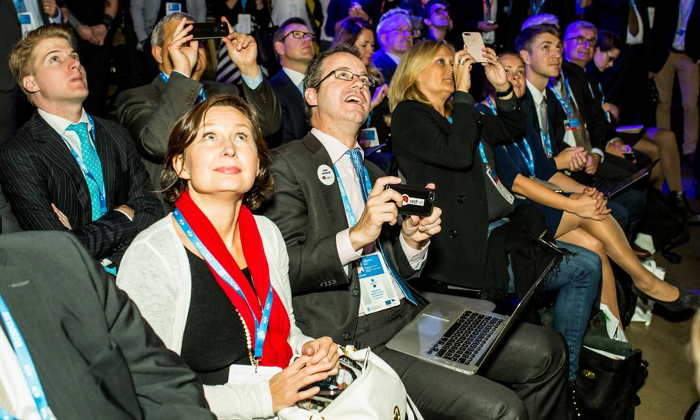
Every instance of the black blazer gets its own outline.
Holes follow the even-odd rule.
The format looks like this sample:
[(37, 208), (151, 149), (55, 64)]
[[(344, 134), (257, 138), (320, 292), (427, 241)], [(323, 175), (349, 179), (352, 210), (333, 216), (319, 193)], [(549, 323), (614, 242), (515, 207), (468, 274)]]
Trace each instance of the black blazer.
[[(508, 140), (522, 134), (525, 128), (525, 117), (519, 106), (512, 101), (504, 102), (506, 111), (501, 107), (500, 117), (484, 116), (475, 108), (472, 96), (458, 92), (455, 98), (452, 124), (430, 106), (416, 101), (406, 100), (398, 104), (392, 115), (392, 149), (401, 170), (410, 185), (424, 185), (431, 182), (436, 184), (435, 205), (442, 209), (442, 232), (432, 238), (427, 262), (420, 276), (448, 283), (469, 287), (481, 287), (483, 276), (487, 241), (488, 209), (485, 185), (486, 180), (481, 165), (478, 144), (480, 139), (492, 144)], [(460, 96), (468, 97), (467, 102), (460, 102)]]
[[(162, 215), (161, 207), (154, 193), (150, 192), (148, 176), (126, 129), (114, 122), (94, 117), (96, 138), (95, 145), (102, 164), (108, 212), (95, 222), (91, 221), (91, 203), (89, 190), (83, 174), (71, 153), (59, 135), (36, 111), (31, 120), (0, 148), (0, 184), (22, 229), (27, 230), (66, 230), (52, 209), (52, 203), (67, 216), (74, 233), (93, 256), (98, 259), (108, 257), (117, 264), (126, 248), (136, 234), (158, 220)], [(134, 221), (114, 209), (124, 203), (135, 211)]]
[[(589, 134), (592, 147), (605, 151), (607, 140), (608, 123), (605, 117), (600, 103), (592, 94), (589, 88), (589, 80), (585, 70), (573, 63), (564, 60), (562, 67), (562, 71), (567, 78), (570, 86), (572, 95), (575, 99), (581, 115), (581, 124), (585, 123)], [(563, 142), (565, 131), (564, 120), (569, 118), (567, 113), (551, 91), (548, 88), (548, 100), (550, 96), (554, 98), (558, 109), (555, 113), (554, 128), (557, 135), (556, 137), (560, 150), (569, 146)]]
[(391, 57), (388, 56), (384, 51), (380, 49), (373, 54), (372, 59), (374, 64), (381, 72), (385, 79), (385, 83), (389, 84), (398, 66)]
[[(590, 6), (585, 9), (585, 20), (595, 24), (598, 30), (606, 30), (611, 31), (618, 35), (624, 44), (626, 43), (629, 16), (630, 0), (594, 0)], [(651, 35), (650, 24), (646, 0), (634, 0), (641, 17), (644, 31), (643, 42), (646, 52), (649, 53), (651, 46)]]
[[(660, 71), (667, 59), (670, 53), (675, 35), (678, 21), (680, 0), (666, 0), (661, 7), (657, 4), (651, 38), (651, 55), (649, 65), (650, 70), (655, 73)], [(685, 37), (685, 51), (688, 56), (696, 61), (700, 59), (700, 2), (696, 1), (688, 19), (687, 30)]]
[(208, 409), (201, 383), (180, 357), (168, 350), (140, 314), (135, 305), (115, 284), (72, 235), (56, 232), (26, 232), (0, 236), (0, 291), (27, 344), (52, 411), (58, 419), (92, 419), (115, 420), (148, 419), (216, 419)]
[[(356, 269), (351, 270), (350, 276), (346, 275), (339, 259), (336, 244), (336, 233), (349, 228), (337, 181), (327, 186), (319, 180), (317, 171), (322, 164), (332, 169), (333, 164), (327, 151), (315, 136), (309, 134), (301, 140), (293, 141), (273, 150), (272, 170), (276, 178), (275, 192), (260, 210), (262, 214), (271, 219), (279, 228), (285, 240), (289, 256), (289, 277), (293, 298), (294, 312), (297, 326), (306, 334), (313, 337), (328, 335), (337, 343), (344, 345), (354, 343), (360, 305), (360, 291)], [(385, 226), (380, 237), (389, 261), (406, 280), (416, 273), (409, 263), (400, 245), (398, 227)], [(403, 327), (404, 323), (390, 323), (386, 330), (383, 341), (362, 343), (373, 347), (384, 344)], [(372, 163), (364, 160), (372, 182), (385, 174)], [(426, 302), (417, 292), (413, 292), (421, 306)]]
[(305, 106), (305, 101), (298, 89), (284, 71), (280, 70), (270, 81), (272, 88), (277, 99), (281, 106), (283, 123), (279, 131), (268, 138), (268, 144), (276, 146), (303, 138), (310, 128), (307, 122), (304, 110)]
[[(9, 91), (15, 86), (16, 82), (10, 71), (8, 64), (9, 56), (12, 49), (18, 41), (22, 39), (21, 26), (19, 22), (16, 9), (13, 0), (0, 0), (0, 56), (2, 64), (0, 67), (0, 90), (5, 91)], [(50, 23), (49, 18), (42, 9), (40, 17), (44, 25)], [(32, 0), (37, 2), (41, 4), (40, 0)]]

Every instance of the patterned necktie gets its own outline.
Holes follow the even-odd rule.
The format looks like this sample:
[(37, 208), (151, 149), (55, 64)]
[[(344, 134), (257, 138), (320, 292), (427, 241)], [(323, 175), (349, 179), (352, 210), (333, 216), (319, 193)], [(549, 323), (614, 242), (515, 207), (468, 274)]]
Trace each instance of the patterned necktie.
[(541, 124), (541, 128), (545, 135), (548, 135), (549, 131), (548, 119), (547, 110), (546, 97), (543, 97), (542, 101), (538, 105), (538, 112), (540, 119)]
[(65, 130), (75, 132), (78, 136), (80, 140), (80, 146), (83, 162), (89, 172), (92, 176), (85, 175), (85, 177), (90, 194), (92, 211), (92, 221), (96, 220), (103, 216), (101, 205), (100, 196), (100, 189), (104, 187), (104, 182), (101, 162), (95, 148), (91, 143), (86, 122), (82, 122), (77, 124), (72, 124)]
[[(359, 181), (364, 201), (366, 204), (369, 193), (366, 186), (366, 175), (364, 167), (362, 153), (359, 148), (358, 148), (345, 152), (349, 154)], [(389, 262), (384, 253), (381, 243), (378, 241), (375, 243), (379, 246), (379, 250), (388, 266), (396, 283), (399, 287), (408, 301), (415, 305), (417, 304), (417, 301), (404, 281), (396, 270), (389, 266)]]
[(366, 186), (365, 179), (365, 174), (362, 153), (359, 148), (354, 148), (356, 149), (346, 151), (350, 157), (359, 181), (364, 201), (366, 204), (369, 193)]

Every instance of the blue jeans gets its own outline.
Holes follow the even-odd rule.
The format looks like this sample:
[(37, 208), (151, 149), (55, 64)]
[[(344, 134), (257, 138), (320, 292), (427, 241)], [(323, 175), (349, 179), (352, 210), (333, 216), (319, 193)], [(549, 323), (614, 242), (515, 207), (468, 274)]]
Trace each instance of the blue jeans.
[[(545, 290), (559, 290), (555, 304), (554, 329), (562, 334), (569, 349), (569, 380), (575, 380), (578, 367), (578, 362), (584, 335), (586, 331), (592, 308), (599, 306), (602, 274), (602, 264), (599, 256), (593, 252), (578, 246), (562, 242), (556, 241), (557, 245), (575, 253), (574, 255), (563, 259), (555, 275), (548, 276), (545, 282)], [(501, 219), (490, 223), (488, 231), (489, 235), (492, 230), (508, 221), (507, 219)], [(510, 279), (509, 284), (509, 291), (515, 291), (514, 278), (510, 264), (508, 270)]]

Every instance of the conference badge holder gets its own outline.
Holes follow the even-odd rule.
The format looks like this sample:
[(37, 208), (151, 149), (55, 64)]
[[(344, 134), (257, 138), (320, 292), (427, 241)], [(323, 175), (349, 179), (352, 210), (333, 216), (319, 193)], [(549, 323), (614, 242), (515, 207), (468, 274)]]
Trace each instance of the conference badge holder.
[(564, 121), (565, 130), (568, 131), (578, 130), (581, 129), (580, 122), (577, 118), (571, 118)]
[(393, 307), (398, 306), (400, 302), (393, 286), (394, 281), (380, 252), (375, 252), (361, 257), (359, 262), (358, 273), (361, 292), (361, 304), (362, 312), (366, 315), (384, 310)]
[(508, 203), (512, 205), (514, 201), (514, 197), (512, 193), (503, 185), (500, 179), (493, 170), (493, 169), (487, 166), (486, 171), (487, 178), (492, 182), (498, 191)]

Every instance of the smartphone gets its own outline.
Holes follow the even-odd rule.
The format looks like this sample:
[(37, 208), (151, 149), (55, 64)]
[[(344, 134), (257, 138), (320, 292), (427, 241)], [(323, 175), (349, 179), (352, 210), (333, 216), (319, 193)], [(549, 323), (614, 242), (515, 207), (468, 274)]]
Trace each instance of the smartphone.
[(403, 184), (386, 185), (386, 189), (392, 189), (398, 192), (402, 195), (403, 205), (398, 208), (398, 213), (404, 215), (411, 215), (426, 216), (432, 213), (435, 197), (435, 192), (434, 190), (423, 187), (412, 186)]
[(226, 22), (213, 22), (211, 23), (194, 23), (190, 34), (193, 35), (193, 40), (219, 39), (229, 34), (228, 26)]
[(485, 46), (482, 36), (481, 32), (464, 32), (462, 33), (464, 44), (468, 49), (469, 54), (473, 56), (477, 63), (486, 63), (486, 58), (482, 56), (482, 50)]

